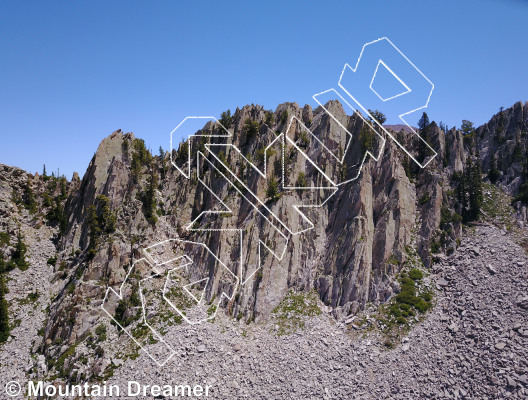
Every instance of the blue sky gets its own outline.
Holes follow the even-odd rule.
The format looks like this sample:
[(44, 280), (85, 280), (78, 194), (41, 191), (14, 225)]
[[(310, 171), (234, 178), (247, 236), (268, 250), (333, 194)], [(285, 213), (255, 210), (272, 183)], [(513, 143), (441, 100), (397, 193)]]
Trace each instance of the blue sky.
[(218, 115), (226, 109), (253, 103), (272, 108), (285, 101), (313, 104), (313, 94), (335, 86), (345, 62), (356, 64), (363, 43), (387, 36), (434, 82), (435, 88), (427, 111), (431, 119), (460, 127), (462, 118), (472, 120), (477, 125), (484, 123), (502, 106), (508, 107), (518, 100), (528, 100), (528, 46), (525, 41), (528, 2), (519, 0), (440, 1), (375, 1), (291, 1), (287, 2), (219, 1), (202, 2), (86, 1), (1, 1), (0, 9), (0, 163), (18, 166), (32, 172), (41, 171), (44, 162), (49, 172), (58, 168), (70, 178), (73, 171), (83, 174), (100, 141), (116, 129), (132, 131), (156, 152), (160, 145), (168, 149), (170, 132), (186, 115)]

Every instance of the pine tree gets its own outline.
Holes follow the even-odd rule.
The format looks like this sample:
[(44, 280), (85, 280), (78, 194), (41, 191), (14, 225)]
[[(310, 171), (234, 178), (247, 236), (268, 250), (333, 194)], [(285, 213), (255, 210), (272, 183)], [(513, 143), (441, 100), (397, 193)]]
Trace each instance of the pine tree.
[(453, 179), (456, 183), (456, 193), (457, 201), (460, 206), (462, 210), (462, 214), (464, 215), (467, 204), (466, 189), (465, 178), (465, 174), (461, 172), (454, 172), (453, 177)]
[(469, 194), (469, 216), (471, 221), (479, 220), (480, 212), (483, 200), (482, 183), (482, 178), (481, 161), (477, 158), (473, 164), (470, 171), (470, 175), (471, 179), (469, 187), (470, 187)]
[(474, 129), (473, 122), (472, 122), (468, 120), (462, 120), (461, 130), (462, 130), (465, 135), (470, 134), (474, 131)]
[(245, 135), (246, 139), (246, 141), (252, 138), (258, 134), (259, 133), (260, 125), (258, 121), (254, 121), (248, 118), (245, 122), (244, 124), (243, 131)]
[(422, 162), (426, 160), (431, 154), (429, 149), (425, 142), (429, 142), (429, 124), (430, 124), (428, 115), (424, 112), (418, 122), (419, 134), (423, 140), (420, 139), (418, 149), (419, 161)]
[(457, 197), (462, 208), (462, 216), (465, 223), (480, 219), (479, 218), (483, 200), (481, 160), (477, 158), (474, 162), (471, 157), (468, 157), (462, 178), (457, 187)]
[(265, 124), (269, 126), (267, 127), (271, 127), (274, 123), (274, 115), (272, 111), (266, 111), (265, 116)]
[[(58, 224), (59, 228), (59, 233), (62, 235), (65, 231), (67, 224), (67, 218), (64, 212), (63, 206), (61, 204), (60, 197), (55, 197), (52, 205), (46, 216), (50, 224)], [(48, 201), (51, 202), (51, 198), (45, 194), (45, 205)]]
[(102, 233), (110, 234), (114, 232), (116, 223), (117, 222), (115, 214), (112, 213), (110, 206), (110, 201), (107, 196), (102, 195), (98, 195), (96, 199), (97, 201), (97, 207), (99, 210), (97, 217), (98, 225)]
[(9, 321), (8, 306), (7, 302), (5, 298), (6, 290), (6, 286), (4, 277), (4, 273), (0, 273), (0, 343), (6, 342), (9, 337), (10, 330)]
[(116, 216), (111, 210), (110, 205), (110, 201), (106, 195), (98, 195), (96, 198), (95, 204), (90, 205), (88, 209), (88, 216), (89, 238), (90, 236), (87, 252), (89, 261), (96, 255), (98, 246), (103, 235), (108, 235), (115, 232), (117, 220)]
[(359, 138), (361, 145), (363, 155), (366, 151), (368, 151), (372, 152), (374, 150), (376, 133), (374, 132), (372, 128), (365, 123), (361, 129), (360, 131)]
[(488, 177), (491, 183), (496, 183), (500, 175), (500, 173), (498, 169), (497, 170), (497, 165), (496, 160), (494, 155), (492, 155), (490, 163), (490, 165), (488, 173)]
[(271, 177), (268, 182), (268, 184), (266, 192), (266, 198), (272, 201), (276, 201), (280, 198), (279, 185), (277, 180), (273, 177)]
[(377, 124), (383, 125), (386, 121), (387, 119), (385, 115), (381, 112), (377, 110), (372, 111), (372, 110), (369, 109), (368, 112), (370, 115), (369, 119), (372, 121), (375, 121), (379, 123)]
[(227, 129), (229, 129), (231, 127), (233, 120), (230, 109), (229, 109), (226, 111), (222, 112), (220, 121), (219, 122)]
[(45, 178), (47, 177), (46, 166), (47, 165), (43, 164), (43, 177)]

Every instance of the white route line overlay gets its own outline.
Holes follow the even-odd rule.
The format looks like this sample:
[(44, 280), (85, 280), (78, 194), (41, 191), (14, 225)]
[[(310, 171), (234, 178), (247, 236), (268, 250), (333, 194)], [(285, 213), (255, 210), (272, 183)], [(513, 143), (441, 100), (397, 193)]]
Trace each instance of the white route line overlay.
[[(344, 66), (340, 76), (338, 85), (378, 126), (420, 167), (424, 168), (437, 156), (437, 152), (424, 140), (420, 136), (413, 128), (403, 117), (421, 109), (427, 108), (434, 88), (434, 85), (421, 70), (417, 68), (415, 64), (396, 46), (386, 37), (382, 37), (368, 43), (364, 44), (361, 51), (355, 67), (353, 69), (347, 62)], [(382, 42), (385, 41), (423, 77), (431, 86), (428, 96), (424, 105), (418, 107), (403, 113), (397, 116), (409, 127), (413, 134), (418, 136), (433, 154), (423, 165), (386, 129), (371, 116), (367, 109), (343, 86), (342, 82), (343, 76), (348, 67), (354, 74), (358, 69), (361, 59), (366, 48), (371, 45)], [(384, 102), (412, 92), (412, 91), (395, 72), (391, 69), (380, 59), (378, 63), (373, 77), (370, 83), (369, 88)], [(383, 100), (383, 98), (372, 88), (372, 84), (381, 62), (387, 69), (407, 90), (407, 91)]]
[[(339, 80), (338, 85), (367, 115), (372, 121), (367, 120), (361, 113), (355, 113), (377, 134), (380, 145), (377, 156), (368, 150), (363, 156), (356, 176), (341, 182), (335, 182), (287, 135), (294, 122), (298, 124), (329, 153), (336, 159), (339, 164), (343, 164), (353, 136), (326, 107), (318, 98), (331, 92), (353, 111), (358, 111), (355, 107), (333, 88), (313, 95), (313, 98), (349, 137), (343, 154), (339, 157), (324, 145), (320, 139), (296, 117), (292, 116), (285, 132), (281, 132), (265, 149), (264, 164), (264, 172), (244, 156), (238, 148), (232, 144), (204, 144), (210, 155), (227, 170), (244, 189), (253, 196), (259, 206), (263, 208), (280, 223), (279, 227), (266, 215), (262, 213), (255, 202), (248, 199), (235, 183), (206, 158), (200, 150), (196, 153), (198, 179), (225, 209), (220, 211), (204, 211), (184, 228), (189, 231), (199, 231), (238, 232), (240, 242), (240, 256), (237, 274), (232, 274), (225, 264), (204, 243), (190, 242), (205, 248), (237, 281), (231, 297), (223, 292), (220, 298), (225, 297), (232, 300), (240, 286), (245, 285), (261, 267), (261, 246), (265, 247), (277, 260), (282, 261), (291, 236), (305, 232), (313, 228), (313, 224), (299, 208), (320, 208), (335, 194), (339, 186), (358, 179), (368, 155), (378, 162), (385, 145), (385, 139), (372, 125), (378, 126), (414, 161), (423, 169), (437, 154), (426, 142), (426, 144), (434, 154), (423, 166), (405, 149), (346, 89), (340, 82), (347, 67), (356, 72), (366, 47), (375, 43), (385, 40), (415, 69), (433, 86), (424, 105), (399, 115), (400, 119), (411, 129), (413, 133), (417, 134), (403, 117), (428, 106), (434, 85), (388, 38), (384, 37), (365, 44), (362, 49), (355, 68), (351, 68), (349, 64), (345, 64)], [(309, 190), (328, 190), (332, 192), (321, 204), (313, 205), (294, 204), (292, 206), (310, 227), (295, 233), (254, 193), (228, 167), (211, 149), (214, 146), (229, 146), (257, 171), (262, 178), (266, 179), (268, 151), (277, 141), (281, 141), (282, 189)], [(239, 195), (249, 202), (285, 241), (282, 252), (278, 253), (259, 238), (258, 245), (258, 267), (242, 282), (244, 248), (243, 247), (243, 229), (229, 228), (220, 229), (192, 228), (203, 215), (228, 213), (234, 215), (232, 211), (205, 181), (200, 178), (198, 157), (203, 157), (206, 162), (231, 185), (235, 188)], [(185, 178), (190, 179), (192, 167), (191, 137), (220, 138), (230, 139), (232, 135), (214, 116), (188, 116), (171, 132), (170, 143), (170, 155), (171, 163)], [(185, 242), (181, 239), (173, 238), (153, 244), (142, 251), (145, 257), (135, 261), (120, 287), (118, 294), (113, 288), (108, 288), (101, 307), (112, 320), (160, 367), (166, 364), (177, 353), (147, 321), (145, 309), (145, 299), (140, 288), (143, 321), (159, 341), (168, 348), (169, 352), (164, 361), (160, 362), (127, 331), (104, 306), (108, 296), (112, 294), (123, 300), (122, 289), (127, 282), (130, 274), (137, 263), (144, 262), (151, 266), (153, 275), (142, 279), (139, 284), (144, 281), (161, 275), (162, 271), (158, 268), (179, 259), (186, 259), (187, 263), (166, 271), (167, 276), (163, 291), (163, 297), (172, 308), (188, 323), (193, 325), (215, 317), (218, 310), (218, 306), (210, 316), (198, 321), (192, 321), (167, 298), (166, 292), (171, 273), (191, 263), (191, 259), (186, 254), (162, 263), (156, 263), (147, 250), (174, 240)], [(286, 142), (292, 146), (317, 169), (331, 185), (323, 187), (307, 187), (287, 186), (284, 179), (285, 163), (284, 151)], [(368, 87), (384, 102), (412, 92), (412, 89), (380, 58)], [(183, 126), (186, 121), (193, 119), (202, 119), (215, 122), (226, 135), (202, 135), (192, 134), (187, 136), (187, 161), (181, 168), (173, 161), (173, 137), (176, 131)], [(408, 90), (386, 99), (383, 98), (372, 88), (380, 63)], [(205, 279), (201, 279), (182, 287), (200, 304), (203, 300), (203, 294), (199, 300), (186, 288)]]

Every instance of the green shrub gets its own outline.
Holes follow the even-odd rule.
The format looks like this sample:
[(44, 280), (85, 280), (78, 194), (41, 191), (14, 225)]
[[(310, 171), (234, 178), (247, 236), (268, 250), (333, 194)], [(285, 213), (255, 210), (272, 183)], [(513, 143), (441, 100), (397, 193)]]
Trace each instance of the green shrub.
[(410, 270), (408, 274), (411, 279), (415, 281), (417, 281), (423, 279), (423, 272), (420, 270), (416, 268), (414, 268)]
[(4, 232), (0, 232), (0, 245), (5, 245), (9, 246), (10, 244), (10, 236), (8, 233)]
[(433, 240), (431, 243), (431, 253), (435, 254), (439, 252), (440, 250), (441, 244), (437, 241)]
[(299, 143), (299, 147), (306, 149), (310, 143), (310, 140), (307, 133), (305, 131), (301, 131), (298, 138)]
[(421, 296), (426, 302), (430, 302), (431, 301), (433, 297), (431, 293), (430, 292), (426, 292), (421, 295)]
[(400, 292), (395, 297), (393, 303), (386, 308), (389, 319), (386, 321), (390, 331), (390, 327), (394, 322), (400, 325), (408, 325), (408, 318), (415, 316), (416, 312), (424, 313), (432, 307), (432, 294), (427, 291), (421, 291), (419, 284), (423, 278), (423, 272), (416, 268), (412, 268), (408, 274), (402, 273), (399, 278), (400, 286)]
[(63, 354), (58, 357), (54, 365), (56, 370), (59, 372), (59, 376), (64, 378), (68, 376), (68, 371), (64, 369), (64, 364), (67, 359), (74, 355), (76, 350), (77, 344), (75, 344), (67, 349)]

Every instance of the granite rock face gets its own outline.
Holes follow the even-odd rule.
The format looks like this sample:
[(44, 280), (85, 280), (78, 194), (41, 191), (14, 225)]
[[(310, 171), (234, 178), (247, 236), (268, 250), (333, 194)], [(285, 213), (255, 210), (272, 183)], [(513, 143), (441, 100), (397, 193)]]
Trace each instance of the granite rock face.
[(528, 102), (524, 103), (520, 101), (509, 108), (502, 110), (491, 118), (489, 122), (477, 128), (472, 136), (471, 140), (465, 140), (465, 147), (467, 152), (473, 152), (478, 151), (482, 160), (483, 171), (488, 172), (492, 161), (492, 157), (496, 158), (497, 167), (500, 172), (499, 181), (509, 193), (516, 194), (521, 184), (524, 183), (523, 177), (523, 163), (526, 158), (526, 154), (528, 135)]
[[(444, 133), (434, 122), (430, 125), (428, 141), (439, 154), (423, 171), (409, 164), (409, 158), (389, 137), (366, 130), (362, 118), (347, 115), (339, 103), (332, 101), (314, 110), (291, 103), (280, 104), (274, 112), (252, 105), (237, 109), (227, 127), (231, 137), (223, 139), (220, 125), (208, 122), (194, 139), (153, 157), (133, 134), (116, 131), (102, 141), (81, 181), (77, 176), (63, 188), (58, 182), (50, 194), (60, 197), (65, 213), (64, 227), (34, 218), (13, 201), (12, 190), (23, 193), (25, 185), (31, 185), (38, 196), (49, 190), (45, 179), (5, 165), (0, 168), (0, 219), (4, 230), (15, 236), (18, 224), (12, 215), (23, 215), (23, 224), (34, 229), (42, 223), (57, 252), (54, 267), (38, 261), (48, 269), (50, 294), (45, 317), (39, 314), (42, 337), (35, 339), (34, 352), (40, 354), (39, 375), (58, 369), (54, 360), (61, 360), (63, 378), (78, 379), (100, 376), (115, 364), (108, 354), (118, 358), (116, 349), (102, 339), (101, 350), (106, 356), (94, 355), (86, 343), (94, 343), (96, 327), (107, 324), (108, 338), (120, 343), (127, 340), (112, 327), (100, 307), (108, 287), (118, 288), (125, 280), (134, 260), (145, 257), (144, 248), (171, 238), (206, 244), (243, 282), (236, 290), (223, 281), (217, 266), (206, 258), (206, 253), (194, 252), (189, 276), (209, 278), (202, 291), (209, 304), (227, 291), (234, 296), (220, 304), (220, 316), (243, 322), (268, 323), (277, 307), (290, 290), (314, 292), (330, 315), (337, 320), (351, 318), (371, 305), (384, 303), (400, 290), (396, 277), (408, 260), (417, 254), (427, 269), (446, 256), (431, 253), (431, 242), (440, 234), (443, 210), (453, 208), (451, 175), (464, 169), (466, 158), (478, 148), (485, 169), (493, 150), (513, 155), (512, 143), (523, 138), (526, 109), (520, 102), (475, 131), (471, 139), (454, 129)], [(501, 184), (515, 192), (522, 181), (522, 172), (514, 162), (503, 166)], [(461, 221), (451, 221), (442, 250), (456, 251), (462, 234)], [(262, 201), (258, 206), (240, 194), (248, 194), (224, 178), (230, 171)], [(141, 308), (135, 301), (123, 302), (120, 318), (134, 320)], [(280, 189), (275, 199), (268, 194), (271, 178), (297, 189)], [(297, 214), (294, 205), (318, 205), (322, 207), (303, 209), (309, 222)], [(518, 223), (526, 223), (526, 207), (517, 204)], [(181, 169), (189, 168), (189, 179), (182, 175), (170, 162), (170, 156)], [(407, 144), (409, 132), (401, 130), (392, 134)], [(40, 214), (46, 214), (51, 206), (39, 202)], [(343, 182), (332, 197), (327, 196), (336, 182)], [(90, 361), (86, 364), (79, 361), (83, 350)], [(505, 136), (492, 144), (498, 129)], [(374, 157), (363, 158), (366, 147)], [(250, 159), (264, 174), (247, 164)], [(217, 214), (203, 213), (215, 209)], [(48, 245), (45, 256), (50, 257)]]
[[(333, 309), (336, 316), (353, 314), (363, 309), (368, 302), (382, 303), (394, 294), (395, 277), (408, 256), (407, 246), (411, 246), (413, 229), (420, 233), (416, 244), (425, 264), (430, 264), (430, 241), (439, 225), (441, 209), (447, 188), (440, 184), (450, 171), (463, 166), (463, 151), (459, 133), (453, 132), (447, 141), (451, 155), (446, 168), (442, 165), (446, 144), (443, 132), (433, 123), (429, 140), (440, 155), (411, 182), (402, 164), (404, 154), (388, 137), (383, 147), (382, 135), (374, 135), (372, 149), (379, 156), (377, 161), (368, 157), (360, 173), (359, 167), (363, 158), (361, 133), (364, 123), (358, 116), (347, 116), (338, 102), (330, 102), (325, 107), (336, 119), (332, 118), (320, 107), (313, 111), (308, 106), (301, 108), (295, 103), (282, 103), (272, 115), (260, 106), (247, 106), (236, 111), (229, 131), (234, 135), (226, 143), (236, 145), (243, 154), (262, 167), (262, 150), (276, 139), (279, 132), (286, 132), (302, 147), (295, 149), (285, 147), (287, 167), (283, 179), (280, 172), (281, 147), (277, 147), (265, 157), (278, 179), (293, 182), (303, 173), (308, 186), (325, 186), (328, 180), (299, 152), (303, 149), (332, 180), (358, 178), (341, 186), (323, 207), (306, 211), (314, 228), (284, 240), (259, 212), (237, 194), (226, 180), (210, 172), (197, 179), (195, 166), (191, 167), (191, 178), (187, 179), (170, 164), (168, 155), (153, 157), (138, 167), (135, 163), (138, 156), (137, 141), (132, 134), (115, 132), (101, 143), (76, 191), (66, 200), (68, 226), (58, 248), (68, 264), (64, 287), (74, 287), (60, 292), (51, 308), (44, 338), (54, 343), (75, 343), (94, 328), (87, 321), (95, 321), (101, 313), (99, 307), (107, 287), (116, 287), (124, 280), (131, 261), (142, 257), (141, 249), (163, 240), (178, 237), (206, 244), (227, 263), (239, 259), (241, 250), (232, 235), (210, 231), (189, 231), (184, 228), (204, 211), (218, 207), (218, 199), (222, 199), (234, 211), (231, 217), (205, 216), (198, 224), (217, 229), (243, 229), (244, 266), (240, 276), (247, 281), (241, 286), (235, 299), (225, 305), (231, 314), (252, 322), (266, 320), (290, 288), (307, 291), (316, 290), (321, 300)], [(106, 195), (117, 218), (116, 231), (101, 240), (91, 261), (86, 256), (90, 243), (89, 206), (97, 203), (97, 195)], [(295, 203), (316, 204), (322, 196), (319, 192), (306, 197), (298, 190), (283, 193), (278, 202), (267, 201), (266, 206), (293, 229), (301, 230), (306, 222), (290, 210)], [(248, 168), (242, 172), (237, 154), (225, 147), (222, 156), (231, 169), (243, 176), (249, 188), (261, 198), (266, 199), (267, 181)], [(155, 188), (155, 197), (160, 213), (155, 224), (148, 221), (143, 201), (152, 173), (157, 175), (160, 184)], [(281, 261), (267, 253), (261, 262), (261, 269), (255, 272), (258, 261), (258, 239), (285, 251)], [(219, 296), (224, 288), (218, 281), (214, 267), (207, 266), (212, 283), (204, 290), (207, 301)], [(203, 170), (211, 169), (219, 163), (210, 154), (198, 161)], [(346, 167), (340, 166), (321, 145), (337, 154), (349, 149), (344, 156)], [(207, 123), (201, 135), (216, 135), (220, 132), (217, 124)], [(191, 156), (195, 154), (205, 144), (196, 140), (191, 142)], [(319, 140), (303, 141), (307, 125)], [(256, 121), (256, 132), (250, 133), (245, 125), (247, 120)], [(416, 201), (427, 191), (431, 198), (425, 206)], [(56, 345), (45, 349), (48, 356), (61, 353)], [(208, 181), (216, 194), (215, 199), (200, 181)], [(179, 157), (182, 147), (172, 153), (176, 163), (185, 164)], [(299, 122), (287, 132), (288, 122), (295, 116)], [(226, 142), (213, 137), (209, 142), (220, 145)], [(342, 127), (346, 127), (353, 136), (349, 139)]]

